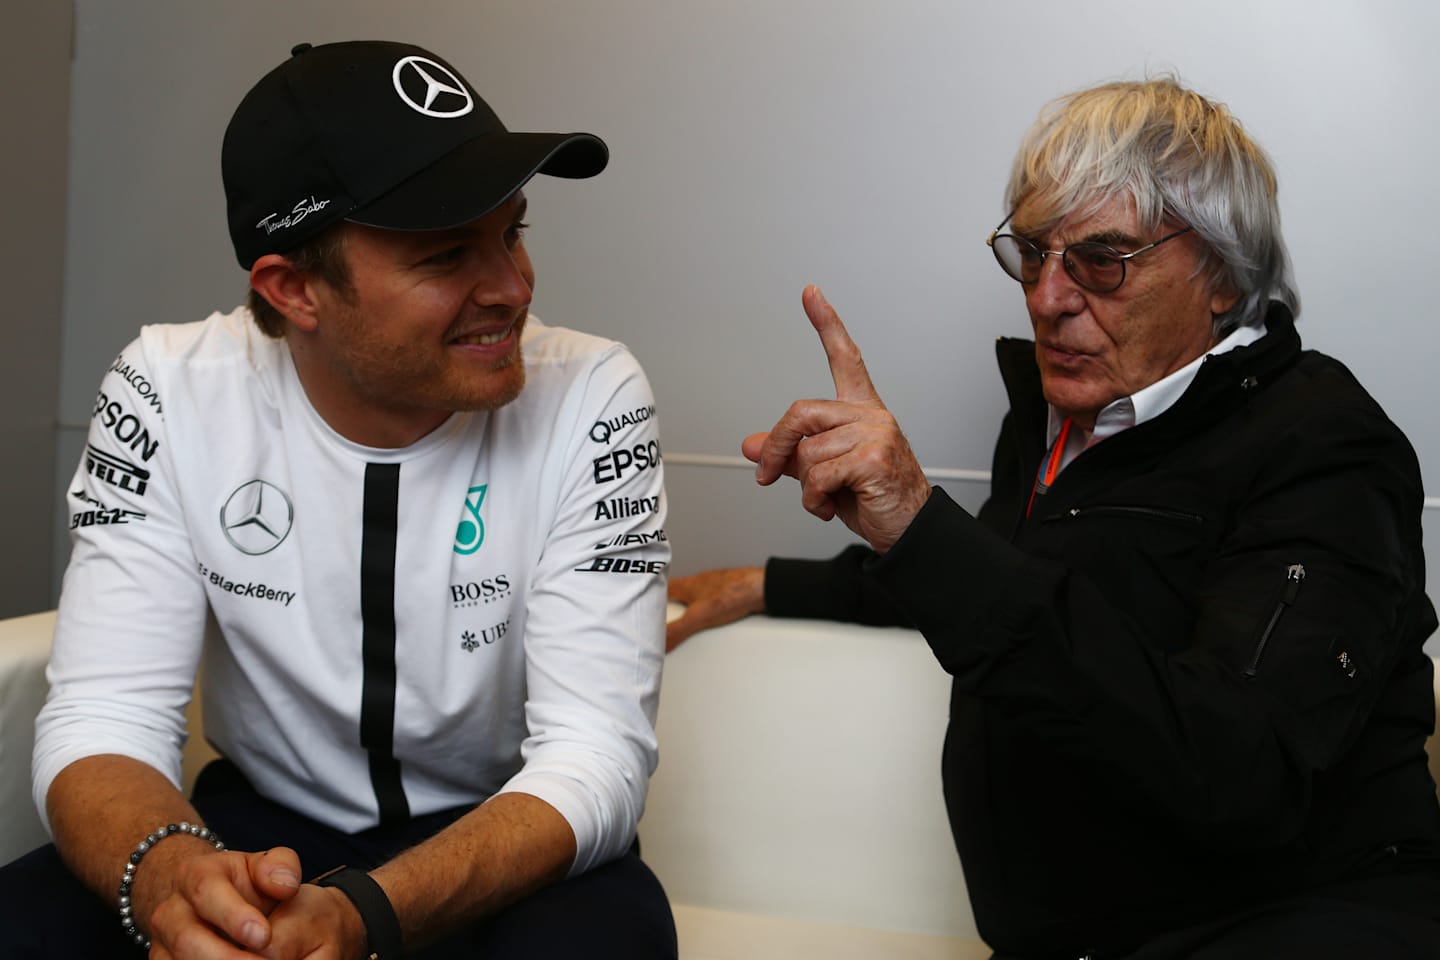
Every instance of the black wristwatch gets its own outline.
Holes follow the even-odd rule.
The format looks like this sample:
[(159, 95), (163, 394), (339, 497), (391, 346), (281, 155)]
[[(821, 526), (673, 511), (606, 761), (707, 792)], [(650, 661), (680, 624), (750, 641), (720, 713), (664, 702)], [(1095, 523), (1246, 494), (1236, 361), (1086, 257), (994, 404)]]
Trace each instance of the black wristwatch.
[(365, 926), (369, 960), (400, 960), (404, 956), (400, 926), (392, 905), (380, 885), (363, 870), (341, 865), (309, 881), (317, 886), (337, 888), (353, 903)]

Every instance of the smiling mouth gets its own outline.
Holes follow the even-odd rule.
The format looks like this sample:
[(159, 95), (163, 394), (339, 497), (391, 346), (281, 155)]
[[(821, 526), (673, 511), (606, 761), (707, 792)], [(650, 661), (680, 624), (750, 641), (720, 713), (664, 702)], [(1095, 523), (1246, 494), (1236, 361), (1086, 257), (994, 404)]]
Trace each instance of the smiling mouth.
[(488, 322), (483, 322), (467, 331), (451, 337), (446, 341), (448, 346), (467, 347), (491, 347), (503, 344), (516, 335), (523, 321), (523, 317), (512, 318), (501, 326), (497, 326), (494, 321), (499, 317), (491, 317)]
[(475, 345), (486, 346), (498, 344), (510, 336), (511, 328), (507, 327), (503, 330), (495, 332), (468, 334), (454, 338), (450, 342), (454, 345)]

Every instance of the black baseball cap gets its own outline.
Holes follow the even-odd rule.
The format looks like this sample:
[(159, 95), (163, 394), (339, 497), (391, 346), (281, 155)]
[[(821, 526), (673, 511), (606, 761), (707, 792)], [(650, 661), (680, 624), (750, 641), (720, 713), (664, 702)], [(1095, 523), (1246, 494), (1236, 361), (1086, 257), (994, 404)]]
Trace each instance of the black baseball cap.
[(294, 47), (291, 58), (262, 78), (241, 101), (227, 128), (221, 154), (230, 234), (240, 265), (248, 270), (261, 255), (290, 251), (340, 219), (396, 230), (444, 229), (466, 223), (493, 210), (537, 173), (576, 179), (598, 175), (608, 163), (608, 149), (601, 139), (586, 133), (511, 133), (462, 76), (443, 59), (417, 46), (393, 42), (356, 41)]

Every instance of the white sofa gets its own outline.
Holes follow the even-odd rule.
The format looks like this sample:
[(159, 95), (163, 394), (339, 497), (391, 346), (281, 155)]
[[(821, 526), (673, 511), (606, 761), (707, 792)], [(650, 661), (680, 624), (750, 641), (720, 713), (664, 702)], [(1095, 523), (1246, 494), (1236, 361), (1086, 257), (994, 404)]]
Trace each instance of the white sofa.
[[(658, 726), (663, 753), (640, 829), (643, 854), (664, 884), (674, 906), (683, 960), (874, 960), (980, 960), (990, 954), (976, 934), (941, 799), (938, 758), (947, 716), (948, 682), (915, 632), (756, 617), (697, 636), (668, 657)], [(53, 612), (0, 621), (0, 864), (46, 840), (29, 796), (29, 758), (34, 716), (43, 698)], [(193, 736), (185, 759), (188, 779), (211, 753)], [(1431, 771), (1440, 773), (1436, 750), (1432, 738)]]

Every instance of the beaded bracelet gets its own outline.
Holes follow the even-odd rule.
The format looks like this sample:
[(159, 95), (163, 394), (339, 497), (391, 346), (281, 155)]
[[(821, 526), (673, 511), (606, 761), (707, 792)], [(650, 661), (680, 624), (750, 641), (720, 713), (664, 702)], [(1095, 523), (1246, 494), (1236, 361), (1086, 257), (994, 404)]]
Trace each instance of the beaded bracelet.
[(139, 843), (131, 854), (125, 866), (118, 892), (118, 902), (121, 925), (127, 937), (144, 950), (149, 950), (151, 943), (150, 938), (139, 930), (134, 919), (131, 901), (131, 889), (137, 868), (146, 853), (165, 837), (177, 834), (187, 834), (212, 843), (216, 851), (225, 851), (225, 846), (218, 836), (207, 827), (185, 822), (160, 827)]

